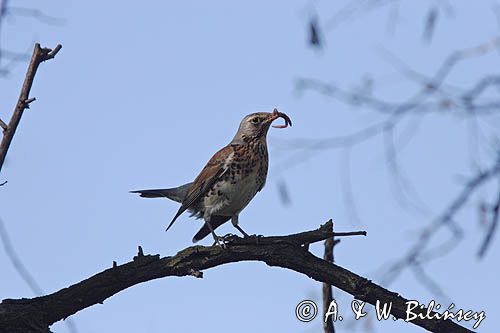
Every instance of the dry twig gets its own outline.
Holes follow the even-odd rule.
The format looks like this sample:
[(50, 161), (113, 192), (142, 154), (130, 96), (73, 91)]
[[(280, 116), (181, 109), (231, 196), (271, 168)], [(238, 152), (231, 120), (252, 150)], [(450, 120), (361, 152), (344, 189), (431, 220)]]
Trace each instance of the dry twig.
[(59, 43), (53, 50), (48, 48), (41, 48), (40, 44), (36, 43), (33, 52), (32, 56), (21, 91), (19, 98), (17, 102), (13, 113), (8, 124), (2, 121), (0, 124), (3, 129), (3, 137), (0, 146), (0, 172), (3, 165), (10, 145), (25, 109), (29, 108), (31, 102), (35, 101), (35, 98), (30, 98), (29, 95), (38, 67), (44, 61), (54, 58), (62, 47)]

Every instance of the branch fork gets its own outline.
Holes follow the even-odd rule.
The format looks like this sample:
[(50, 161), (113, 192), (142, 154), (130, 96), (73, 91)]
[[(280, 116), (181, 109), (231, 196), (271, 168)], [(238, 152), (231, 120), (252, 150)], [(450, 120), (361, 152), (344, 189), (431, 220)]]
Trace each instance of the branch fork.
[(30, 98), (29, 96), (37, 70), (40, 64), (43, 62), (54, 58), (63, 47), (59, 44), (53, 49), (45, 48), (41, 48), (39, 43), (36, 43), (33, 52), (19, 97), (12, 115), (7, 125), (7, 123), (0, 119), (0, 126), (3, 131), (3, 137), (0, 146), (0, 172), (3, 165), (10, 145), (23, 114), (24, 110), (28, 108), (32, 102), (36, 100), (35, 98)]

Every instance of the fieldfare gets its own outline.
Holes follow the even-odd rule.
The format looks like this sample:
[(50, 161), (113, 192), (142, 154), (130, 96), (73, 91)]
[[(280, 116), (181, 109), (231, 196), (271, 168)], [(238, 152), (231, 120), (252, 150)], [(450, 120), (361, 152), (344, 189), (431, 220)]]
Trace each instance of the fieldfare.
[(152, 198), (165, 197), (182, 204), (166, 230), (168, 230), (182, 213), (187, 210), (197, 218), (203, 218), (205, 223), (193, 238), (193, 242), (197, 242), (211, 233), (217, 244), (221, 238), (215, 234), (214, 230), (230, 219), (234, 227), (246, 237), (249, 235), (238, 225), (238, 216), (256, 194), (264, 187), (268, 169), (268, 153), (266, 139), (267, 133), (272, 122), (278, 118), (284, 118), (285, 125), (272, 126), (278, 128), (284, 128), (292, 124), (290, 118), (285, 114), (274, 109), (272, 113), (264, 112), (253, 113), (244, 117), (239, 126), (237, 133), (229, 144), (216, 152), (193, 182), (175, 188), (165, 189), (137, 190), (130, 193), (139, 193), (141, 197)]

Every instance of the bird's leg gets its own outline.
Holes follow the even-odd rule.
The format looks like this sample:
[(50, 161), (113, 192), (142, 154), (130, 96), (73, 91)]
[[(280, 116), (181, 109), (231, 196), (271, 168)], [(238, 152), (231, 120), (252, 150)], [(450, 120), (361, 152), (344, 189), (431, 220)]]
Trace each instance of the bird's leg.
[(220, 238), (220, 237), (215, 234), (214, 230), (211, 225), (210, 222), (210, 218), (206, 217), (208, 218), (205, 218), (205, 222), (208, 227), (209, 228), (212, 235), (214, 239), (214, 244), (212, 245), (219, 245), (220, 247), (224, 247), (222, 243), (221, 245)]
[(249, 237), (249, 236), (240, 226), (236, 225), (235, 224), (236, 230), (237, 228), (239, 232), (245, 237)]
[(249, 236), (238, 224), (238, 215), (233, 215), (231, 219), (231, 221), (234, 227), (245, 237), (249, 237)]

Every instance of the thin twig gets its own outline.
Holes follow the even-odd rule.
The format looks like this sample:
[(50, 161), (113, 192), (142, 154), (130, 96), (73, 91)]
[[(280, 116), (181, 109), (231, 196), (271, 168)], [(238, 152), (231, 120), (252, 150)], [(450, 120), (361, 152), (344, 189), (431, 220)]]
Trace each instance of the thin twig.
[(361, 221), (356, 204), (353, 193), (352, 183), (351, 156), (351, 149), (347, 146), (343, 151), (344, 153), (339, 160), (340, 164), (340, 178), (342, 190), (342, 196), (348, 213), (349, 219), (353, 225), (360, 225)]
[[(388, 268), (384, 282), (387, 283), (396, 278), (403, 270), (403, 269), (412, 265), (416, 262), (423, 262), (423, 257), (425, 257), (427, 262), (438, 257), (438, 253), (442, 252), (442, 247), (437, 250), (429, 250), (428, 246), (432, 238), (437, 234), (439, 229), (444, 226), (448, 226), (453, 232), (457, 232), (453, 220), (455, 216), (466, 204), (474, 192), (492, 178), (500, 174), (500, 156), (494, 165), (488, 169), (477, 173), (476, 175), (469, 179), (457, 196), (451, 201), (441, 215), (423, 229), (414, 244), (401, 258)], [(456, 238), (451, 240), (456, 243)]]
[(0, 217), (0, 239), (1, 239), (6, 253), (9, 259), (17, 272), (22, 279), (29, 287), (36, 296), (41, 295), (44, 293), (42, 289), (38, 284), (31, 274), (27, 269), (20, 258), (17, 254), (2, 219)]
[(6, 123), (2, 120), (0, 118), (0, 127), (4, 130), (2, 131), (6, 131), (8, 127)]
[[(322, 139), (304, 139), (290, 145), (296, 152), (282, 164), (287, 169), (319, 153), (335, 148), (349, 148), (379, 136), (385, 135), (386, 160), (399, 190), (404, 190), (397, 198), (404, 199), (412, 197), (414, 206), (423, 207), (407, 178), (402, 177), (401, 168), (396, 159), (396, 147), (392, 134), (401, 125), (404, 114), (420, 118), (425, 114), (451, 112), (468, 119), (491, 115), (499, 115), (500, 100), (495, 94), (488, 94), (488, 91), (500, 86), (500, 74), (491, 73), (464, 87), (456, 87), (447, 83), (453, 72), (464, 60), (482, 56), (500, 49), (500, 37), (498, 36), (472, 47), (466, 48), (450, 53), (432, 75), (424, 75), (415, 71), (394, 56), (390, 56), (389, 61), (408, 77), (421, 85), (416, 93), (400, 102), (393, 102), (374, 96), (369, 92), (345, 90), (333, 84), (314, 79), (299, 79), (295, 85), (299, 92), (309, 90), (314, 91), (360, 109), (370, 110), (382, 114), (382, 121), (375, 125), (364, 128), (347, 138), (337, 137)], [(390, 278), (383, 281), (393, 280), (405, 268), (414, 266), (417, 262), (424, 263), (423, 258), (436, 259), (441, 253), (436, 249), (450, 251), (462, 238), (462, 233), (454, 218), (465, 205), (478, 188), (500, 174), (500, 160), (497, 160), (494, 166), (485, 171), (481, 171), (471, 177), (464, 188), (442, 213), (423, 229), (417, 242), (409, 249), (407, 253), (388, 269), (387, 274)], [(429, 242), (443, 225), (452, 232), (452, 239), (432, 249)], [(492, 220), (482, 245), (487, 247), (496, 229), (500, 213), (493, 209)], [(437, 288), (430, 288), (433, 293)]]
[(496, 202), (492, 208), (493, 215), (488, 229), (486, 233), (486, 235), (478, 252), (478, 256), (481, 260), (483, 258), (490, 244), (497, 227), (500, 215), (500, 188), (499, 186), (498, 193), (498, 197), (496, 201)]
[[(322, 283), (323, 303), (323, 315), (322, 319), (324, 332), (327, 333), (334, 333), (335, 331), (333, 319), (335, 319), (331, 317), (326, 317), (329, 312), (330, 305), (333, 300), (333, 295), (332, 288), (331, 284), (327, 283)], [(334, 263), (334, 256), (333, 252), (335, 243), (333, 236), (325, 240), (324, 245), (325, 248), (324, 253), (324, 260), (330, 263)], [(333, 232), (333, 225), (332, 223), (330, 231)]]
[(2, 140), (0, 144), (0, 172), (3, 165), (9, 148), (24, 111), (28, 107), (30, 102), (34, 101), (34, 98), (30, 98), (29, 95), (38, 67), (44, 61), (54, 58), (62, 47), (59, 43), (53, 50), (46, 48), (41, 48), (40, 44), (36, 43), (33, 52), (32, 56), (21, 91), (20, 95), (13, 113), (7, 127), (4, 131)]
[(46, 14), (42, 10), (37, 9), (21, 7), (10, 6), (6, 8), (6, 13), (9, 15), (14, 15), (18, 16), (31, 17), (42, 22), (46, 24), (53, 25), (63, 25), (66, 21), (65, 19), (51, 16)]

